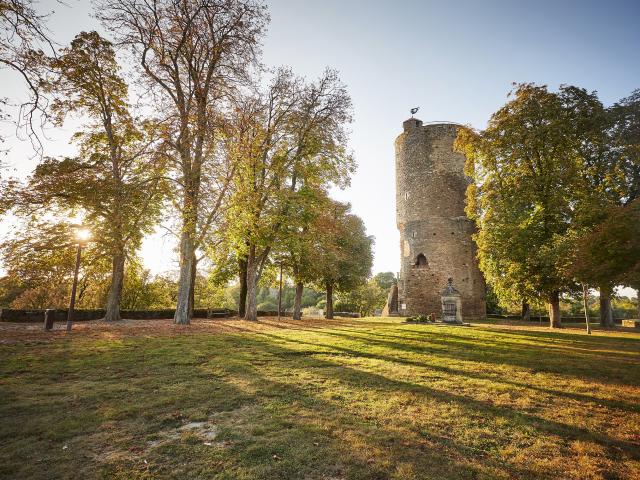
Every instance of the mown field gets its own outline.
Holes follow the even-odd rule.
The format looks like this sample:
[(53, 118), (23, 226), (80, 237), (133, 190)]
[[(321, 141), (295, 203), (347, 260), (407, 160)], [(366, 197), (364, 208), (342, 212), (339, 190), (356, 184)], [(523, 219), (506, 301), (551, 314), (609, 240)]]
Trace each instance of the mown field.
[(637, 479), (640, 471), (640, 334), (625, 331), (585, 333), (575, 328), (552, 333), (544, 328), (486, 323), (465, 327), (403, 324), (398, 319), (263, 321), (256, 324), (236, 320), (196, 321), (189, 327), (172, 326), (169, 321), (130, 321), (114, 327), (95, 323), (80, 325), (69, 336), (61, 331), (46, 333), (17, 326), (0, 329), (0, 477), (9, 479), (96, 478), (145, 479), (487, 479), (492, 478)]

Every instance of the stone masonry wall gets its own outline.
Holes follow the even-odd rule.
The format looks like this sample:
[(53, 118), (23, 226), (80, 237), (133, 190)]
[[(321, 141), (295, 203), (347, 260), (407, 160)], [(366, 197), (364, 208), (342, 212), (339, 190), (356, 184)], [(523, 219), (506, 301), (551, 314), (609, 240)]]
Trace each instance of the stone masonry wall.
[[(453, 284), (460, 293), (462, 301), (462, 315), (464, 319), (484, 318), (486, 314), (485, 301), (485, 283), (476, 261), (476, 247), (471, 237), (475, 228), (474, 223), (466, 217), (464, 210), (466, 189), (469, 180), (464, 174), (465, 156), (452, 150), (458, 126), (446, 123), (425, 125), (419, 120), (411, 119), (404, 122), (404, 131), (396, 140), (396, 202), (397, 226), (400, 232), (401, 271), (398, 286), (399, 292), (398, 303), (400, 315), (430, 314), (435, 312), (437, 319), (442, 317), (440, 293), (446, 285), (449, 277), (453, 278)], [(426, 257), (426, 262), (418, 260), (419, 255)]]

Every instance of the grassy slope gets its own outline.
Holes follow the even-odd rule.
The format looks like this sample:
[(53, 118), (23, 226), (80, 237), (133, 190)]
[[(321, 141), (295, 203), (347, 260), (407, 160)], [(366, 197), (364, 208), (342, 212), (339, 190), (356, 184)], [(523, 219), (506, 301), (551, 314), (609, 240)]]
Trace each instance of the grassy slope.
[[(329, 328), (290, 329), (257, 327), (237, 322), (232, 324), (249, 331), (199, 332), (180, 334), (84, 335), (80, 333), (47, 341), (39, 337), (0, 346), (0, 478), (103, 478), (336, 479), (629, 478), (640, 473), (640, 334), (597, 333), (589, 337), (575, 331), (552, 332), (481, 325), (470, 328), (399, 324), (397, 320), (369, 320), (335, 323)], [(218, 435), (209, 441), (197, 431), (179, 430), (186, 422), (206, 421)]]

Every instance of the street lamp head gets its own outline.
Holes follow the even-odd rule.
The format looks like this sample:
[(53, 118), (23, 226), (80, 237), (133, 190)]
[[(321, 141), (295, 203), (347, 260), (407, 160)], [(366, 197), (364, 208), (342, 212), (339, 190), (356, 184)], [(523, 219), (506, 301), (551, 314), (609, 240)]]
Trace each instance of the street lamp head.
[(85, 228), (80, 228), (76, 230), (76, 237), (78, 241), (82, 243), (87, 241), (90, 240), (91, 236), (91, 231)]

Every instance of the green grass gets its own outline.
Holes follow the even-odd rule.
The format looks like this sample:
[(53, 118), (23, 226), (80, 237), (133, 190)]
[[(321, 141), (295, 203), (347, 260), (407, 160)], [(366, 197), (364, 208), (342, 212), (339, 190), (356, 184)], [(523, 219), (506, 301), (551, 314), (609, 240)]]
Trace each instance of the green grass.
[(23, 336), (3, 331), (0, 352), (0, 477), (15, 479), (83, 478), (278, 479), (483, 479), (496, 478), (633, 479), (640, 473), (640, 334), (596, 331), (591, 337), (571, 328), (558, 332), (485, 323), (467, 327), (404, 324), (398, 319), (366, 319), (361, 320), (289, 323), (286, 328), (269, 320), (254, 325), (239, 321), (204, 322), (187, 328), (143, 329), (113, 327)]

